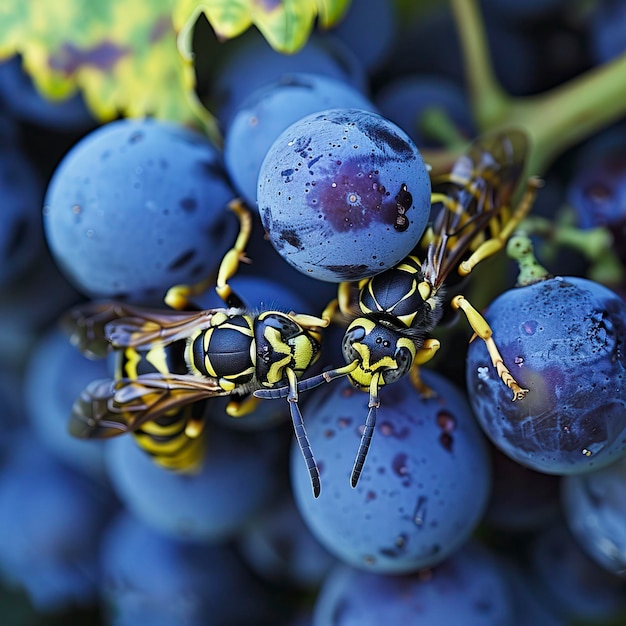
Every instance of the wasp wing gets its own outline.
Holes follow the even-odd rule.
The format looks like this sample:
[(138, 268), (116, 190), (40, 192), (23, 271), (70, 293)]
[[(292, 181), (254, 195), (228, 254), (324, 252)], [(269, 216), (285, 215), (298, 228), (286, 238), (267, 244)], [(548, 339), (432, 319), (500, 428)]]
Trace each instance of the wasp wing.
[(103, 358), (111, 349), (146, 346), (157, 343), (170, 343), (188, 336), (194, 330), (207, 328), (217, 309), (213, 310), (186, 312), (145, 308), (121, 303), (94, 303), (77, 306), (62, 317), (61, 326), (69, 334), (71, 343), (77, 347), (82, 353), (91, 358)]
[(479, 243), (486, 230), (494, 225), (498, 226), (500, 218), (507, 219), (512, 198), (524, 171), (528, 149), (528, 140), (526, 134), (518, 129), (479, 138), (471, 144), (466, 153), (457, 160), (449, 173), (434, 178), (432, 182), (434, 195), (445, 200), (433, 203), (440, 208), (434, 211), (432, 222), (432, 235), (428, 244), (422, 269), (425, 279), (436, 290), (440, 288), (452, 270), (457, 268), (468, 252)]
[(108, 438), (136, 430), (147, 421), (154, 420), (171, 411), (201, 400), (227, 394), (214, 378), (200, 378), (189, 375), (179, 375), (145, 374), (133, 379), (124, 378), (119, 380), (109, 379), (96, 380), (88, 385), (73, 405), (69, 427), (70, 433), (79, 438)]
[(111, 321), (105, 325), (105, 337), (114, 349), (133, 347), (144, 347), (156, 344), (168, 344), (187, 337), (195, 331), (208, 328), (211, 324), (211, 320), (219, 309), (189, 312), (169, 311), (157, 311), (146, 309), (136, 309), (133, 315)]
[(76, 306), (63, 315), (60, 321), (61, 328), (69, 335), (70, 342), (86, 356), (93, 358), (102, 358), (106, 356), (111, 347), (105, 336), (105, 326), (112, 321), (132, 314), (133, 307), (119, 303), (109, 302), (91, 302)]

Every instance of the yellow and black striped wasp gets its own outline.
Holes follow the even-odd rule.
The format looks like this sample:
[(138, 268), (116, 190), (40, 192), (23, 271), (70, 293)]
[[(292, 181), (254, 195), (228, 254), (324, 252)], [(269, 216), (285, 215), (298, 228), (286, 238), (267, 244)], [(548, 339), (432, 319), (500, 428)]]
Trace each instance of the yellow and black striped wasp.
[(70, 421), (70, 431), (80, 438), (106, 438), (129, 432), (133, 434), (141, 448), (150, 454), (158, 464), (178, 471), (192, 471), (201, 460), (204, 451), (199, 439), (203, 428), (202, 401), (217, 396), (229, 396), (232, 400), (226, 410), (232, 415), (243, 415), (251, 408), (246, 399), (257, 402), (250, 394), (254, 389), (286, 386), (292, 391), (287, 394), (295, 433), (309, 470), (314, 494), (320, 494), (319, 474), (299, 411), (297, 381), (320, 356), (321, 330), (329, 321), (313, 316), (269, 310), (253, 313), (244, 309), (239, 298), (227, 283), (238, 267), (250, 234), (251, 215), (240, 202), (232, 202), (231, 207), (239, 217), (241, 229), (236, 244), (225, 256), (218, 273), (216, 290), (227, 306), (221, 309), (199, 310), (176, 310), (187, 306), (189, 297), (204, 287), (203, 283), (192, 287), (178, 286), (169, 291), (166, 299), (175, 309), (150, 309), (122, 303), (87, 303), (69, 312), (64, 321), (72, 342), (86, 355), (100, 358), (113, 351), (118, 359), (113, 378), (91, 382), (75, 402)]
[[(439, 323), (445, 310), (444, 285), (453, 270), (466, 277), (479, 262), (500, 251), (530, 209), (541, 181), (531, 177), (519, 202), (513, 206), (513, 198), (524, 172), (529, 147), (526, 134), (518, 129), (476, 139), (454, 164), (450, 172), (432, 179), (431, 223), (420, 245), (426, 246), (422, 256), (412, 255), (393, 268), (359, 282), (356, 307), (351, 308), (351, 283), (340, 284), (337, 299), (331, 303), (322, 317), (332, 319), (337, 311), (351, 319), (341, 343), (346, 365), (298, 382), (299, 391), (304, 391), (346, 375), (354, 386), (369, 393), (369, 409), (350, 480), (354, 488), (358, 483), (374, 431), (380, 388), (410, 374), (418, 389), (429, 392), (419, 379), (419, 366), (430, 360), (440, 347), (439, 341), (428, 336)], [(513, 400), (521, 400), (528, 391), (520, 387), (503, 361), (486, 320), (461, 294), (450, 299), (452, 309), (463, 311), (475, 335), (486, 343), (492, 362), (504, 384), (513, 391)], [(274, 387), (253, 392), (258, 398), (283, 398), (289, 391), (284, 388)]]

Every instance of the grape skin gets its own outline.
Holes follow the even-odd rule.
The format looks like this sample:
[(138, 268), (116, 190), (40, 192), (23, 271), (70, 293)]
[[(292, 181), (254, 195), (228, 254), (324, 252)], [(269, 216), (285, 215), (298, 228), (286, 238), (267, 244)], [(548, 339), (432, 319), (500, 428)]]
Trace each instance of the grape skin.
[(345, 563), (373, 572), (392, 574), (412, 572), (441, 562), (465, 542), (485, 512), (491, 483), (491, 467), (486, 442), (463, 395), (451, 384), (435, 372), (423, 371), (424, 381), (437, 393), (434, 398), (426, 399), (415, 389), (408, 377), (382, 388), (377, 423), (370, 449), (358, 486), (352, 489), (349, 478), (361, 435), (361, 427), (367, 414), (368, 396), (344, 380), (312, 391), (303, 411), (307, 431), (320, 471), (322, 487), (320, 498), (313, 498), (308, 474), (298, 447), (292, 444), (291, 477), (297, 505), (311, 531), (328, 550)]
[(112, 511), (113, 498), (103, 485), (64, 465), (45, 448), (28, 429), (23, 429), (13, 442), (10, 454), (5, 458), (0, 475), (0, 509), (4, 512), (0, 518), (0, 572), (3, 579), (24, 589), (33, 605), (38, 611), (50, 613), (92, 604), (97, 597), (99, 583), (99, 544), (102, 533)]
[(440, 626), (444, 624), (462, 624), (466, 626), (507, 626), (515, 623), (512, 594), (502, 570), (492, 554), (478, 543), (470, 542), (443, 563), (420, 575), (388, 576), (360, 571), (345, 565), (337, 566), (326, 579), (315, 603), (313, 626), (327, 626), (334, 623), (343, 626), (379, 626), (383, 624), (401, 624), (427, 626)]
[(329, 282), (353, 281), (376, 274), (395, 265), (411, 252), (424, 231), (430, 212), (430, 180), (420, 153), (407, 134), (390, 121), (371, 111), (337, 108), (309, 115), (288, 127), (271, 146), (262, 164), (258, 182), (257, 201), (262, 223), (273, 245), (286, 261), (305, 274)]
[(475, 414), (486, 433), (498, 448), (521, 464), (541, 472), (556, 474), (574, 474), (595, 470), (617, 459), (626, 449), (626, 303), (609, 289), (589, 280), (573, 277), (558, 277), (507, 291), (491, 303), (485, 315), (502, 356), (518, 383), (530, 391), (523, 399), (512, 402), (510, 391), (497, 376), (488, 356), (484, 343), (476, 339), (468, 348), (466, 374), (468, 394)]
[(613, 574), (623, 576), (626, 572), (626, 457), (591, 474), (564, 477), (561, 489), (564, 514), (569, 527), (580, 546), (594, 561)]
[[(153, 626), (204, 626), (208, 624), (219, 626), (242, 624), (252, 615), (262, 623), (270, 608), (259, 584), (238, 559), (231, 546), (224, 544), (200, 544), (165, 536), (126, 511), (121, 511), (105, 530), (101, 545), (101, 564), (104, 579), (100, 591), (108, 623), (117, 626), (135, 626), (142, 624)], [(224, 601), (237, 596), (237, 602)]]
[(278, 80), (262, 86), (250, 94), (238, 108), (225, 134), (224, 143), (224, 161), (231, 180), (248, 205), (253, 209), (257, 209), (257, 182), (262, 162), (270, 146), (286, 128), (306, 115), (333, 107), (349, 107), (375, 110), (373, 104), (357, 89), (339, 80), (308, 73), (285, 74)]
[(148, 525), (171, 537), (202, 542), (227, 540), (239, 532), (268, 505), (278, 486), (277, 464), (284, 443), (272, 433), (240, 433), (213, 425), (207, 425), (207, 454), (201, 469), (196, 474), (179, 474), (160, 467), (138, 446), (131, 436), (122, 436), (107, 443), (106, 460), (109, 475), (114, 491), (129, 510)]
[(225, 175), (220, 154), (204, 136), (174, 123), (154, 120), (134, 120), (126, 119), (104, 125), (78, 142), (64, 158), (55, 171), (46, 194), (44, 212), (45, 235), (53, 256), (66, 275), (83, 293), (92, 297), (124, 297), (137, 301), (161, 302), (166, 290), (173, 285), (198, 281), (214, 271), (236, 235), (236, 222), (225, 208), (234, 195)]

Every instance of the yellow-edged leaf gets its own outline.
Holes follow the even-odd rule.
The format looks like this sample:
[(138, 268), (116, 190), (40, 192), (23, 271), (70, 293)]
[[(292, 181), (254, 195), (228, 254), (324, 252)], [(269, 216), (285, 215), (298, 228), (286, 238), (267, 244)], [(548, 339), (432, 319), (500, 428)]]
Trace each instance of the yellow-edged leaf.
[(42, 94), (51, 99), (65, 98), (79, 89), (83, 92), (86, 102), (97, 118), (105, 122), (120, 115), (133, 117), (148, 115), (203, 127), (214, 140), (218, 136), (213, 119), (198, 103), (195, 93), (195, 76), (192, 61), (182, 55), (177, 46), (177, 33), (173, 25), (172, 14), (175, 0), (66, 0), (59, 2), (44, 0), (30, 0), (26, 2), (3, 2), (0, 7), (0, 58), (21, 54), (25, 68)]
[(327, 26), (342, 16), (351, 0), (65, 0), (59, 3), (48, 0), (29, 0), (25, 2), (0, 2), (0, 60), (18, 54), (22, 56), (25, 68), (42, 94), (51, 99), (63, 99), (81, 90), (88, 105), (96, 117), (105, 122), (118, 116), (153, 116), (188, 124), (201, 125), (213, 140), (220, 141), (214, 118), (202, 107), (196, 96), (191, 37), (197, 17), (203, 12), (220, 38), (233, 38), (255, 25), (275, 49), (285, 53), (295, 52), (305, 44), (317, 18), (321, 26)]
[(180, 45), (185, 49), (189, 50), (188, 35), (191, 31), (190, 25), (201, 12), (205, 15), (218, 37), (225, 39), (236, 37), (253, 25), (257, 27), (273, 48), (284, 53), (292, 53), (297, 51), (306, 43), (318, 17), (321, 26), (326, 27), (337, 21), (345, 12), (351, 0), (178, 0), (174, 12), (174, 24), (177, 29), (186, 35), (187, 42)]
[[(319, 23), (322, 28), (328, 28), (338, 22), (345, 14), (350, 4), (351, 0), (316, 0), (318, 15), (319, 13)], [(376, 19), (375, 14), (371, 19)]]

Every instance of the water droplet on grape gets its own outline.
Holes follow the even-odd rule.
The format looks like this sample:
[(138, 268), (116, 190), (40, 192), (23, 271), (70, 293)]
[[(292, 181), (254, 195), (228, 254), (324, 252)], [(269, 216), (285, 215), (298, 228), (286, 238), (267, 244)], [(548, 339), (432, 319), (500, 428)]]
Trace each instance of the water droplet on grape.
[(485, 381), (489, 379), (489, 370), (487, 366), (482, 366), (477, 368), (477, 376), (479, 380)]
[(425, 522), (426, 514), (426, 510), (427, 498), (423, 496), (420, 496), (417, 501), (413, 514), (413, 521), (417, 526), (421, 528)]

